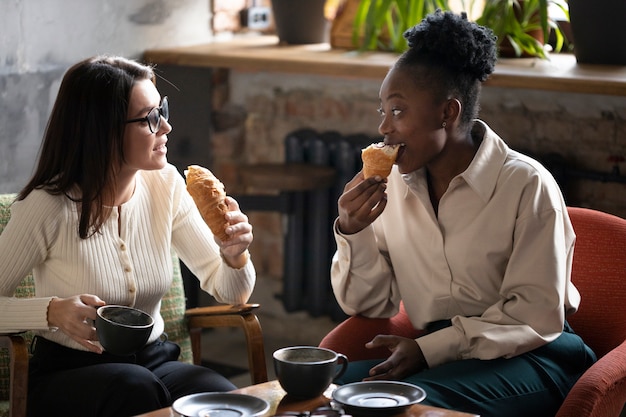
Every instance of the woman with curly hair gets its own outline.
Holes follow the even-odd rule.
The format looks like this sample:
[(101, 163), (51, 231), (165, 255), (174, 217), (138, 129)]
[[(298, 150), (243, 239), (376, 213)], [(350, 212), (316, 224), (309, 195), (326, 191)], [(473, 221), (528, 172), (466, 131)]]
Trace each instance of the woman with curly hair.
[(360, 172), (347, 184), (338, 204), (339, 215), (334, 227), (338, 250), (333, 260), (331, 278), (336, 297), (346, 314), (389, 318), (398, 312), (401, 300), (414, 327), (425, 331), (415, 340), (392, 335), (378, 335), (365, 346), (369, 348), (387, 347), (391, 354), (387, 359), (353, 362), (339, 383), (367, 380), (401, 380), (418, 385), (427, 391), (426, 404), (488, 416), (553, 416), (574, 382), (597, 358), (567, 324), (566, 316), (576, 311), (581, 298), (570, 277), (575, 237), (560, 188), (548, 171), (536, 161), (513, 150), (484, 122), (477, 119), (481, 86), (494, 69), (496, 58), (495, 38), (490, 30), (468, 21), (465, 15), (438, 11), (405, 33), (409, 46), (388, 73), (380, 87), (380, 131), (386, 144), (400, 146), (395, 165), (388, 179), (379, 177), (365, 178)]

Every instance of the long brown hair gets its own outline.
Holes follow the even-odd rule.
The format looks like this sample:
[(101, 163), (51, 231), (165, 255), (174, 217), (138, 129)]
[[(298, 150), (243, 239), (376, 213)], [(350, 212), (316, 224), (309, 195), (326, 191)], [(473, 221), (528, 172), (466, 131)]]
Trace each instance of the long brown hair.
[(97, 232), (109, 216), (111, 208), (105, 206), (105, 202), (113, 202), (115, 194), (115, 179), (124, 161), (123, 148), (123, 137), (131, 90), (137, 81), (148, 79), (155, 83), (153, 68), (122, 57), (96, 56), (82, 61), (72, 66), (64, 76), (45, 131), (36, 170), (29, 182), (20, 192), (17, 199), (22, 201), (33, 189), (45, 189), (48, 193), (56, 195), (63, 194), (80, 204), (80, 214), (78, 230), (80, 238), (84, 239)]

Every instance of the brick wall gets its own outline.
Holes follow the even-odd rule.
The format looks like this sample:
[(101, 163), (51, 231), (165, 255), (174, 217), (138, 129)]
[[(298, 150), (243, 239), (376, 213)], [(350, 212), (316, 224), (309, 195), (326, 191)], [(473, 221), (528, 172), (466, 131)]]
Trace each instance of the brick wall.
[[(242, 191), (237, 175), (237, 168), (240, 164), (256, 162), (279, 162), (284, 160), (283, 140), (287, 133), (303, 127), (309, 127), (319, 131), (334, 130), (343, 134), (362, 133), (378, 136), (377, 129), (379, 118), (377, 114), (379, 80), (371, 80), (271, 73), (218, 70), (214, 76), (214, 103), (215, 131), (212, 135), (211, 144), (214, 154), (213, 168), (224, 182), (231, 194)], [(610, 173), (616, 165), (614, 157), (626, 157), (626, 102), (623, 97), (548, 92), (529, 90), (485, 87), (483, 91), (481, 116), (511, 147), (540, 154), (559, 152), (577, 169)], [(282, 273), (282, 232), (280, 215), (275, 213), (248, 212), (256, 237), (251, 250), (258, 271), (279, 278)], [(571, 181), (566, 191), (569, 196), (568, 204), (595, 208), (626, 218), (626, 185), (583, 180)], [(617, 163), (617, 167), (626, 175), (626, 163)]]

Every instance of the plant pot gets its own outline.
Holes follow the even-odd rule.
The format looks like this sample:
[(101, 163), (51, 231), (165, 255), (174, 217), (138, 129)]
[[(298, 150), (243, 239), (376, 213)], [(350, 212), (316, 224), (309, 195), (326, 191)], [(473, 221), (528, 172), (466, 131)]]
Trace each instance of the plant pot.
[[(339, 8), (335, 17), (332, 22), (330, 32), (330, 44), (332, 48), (348, 49), (351, 50), (358, 49), (363, 43), (363, 28), (361, 28), (361, 33), (357, 40), (356, 45), (353, 41), (353, 34), (355, 23), (355, 18), (359, 8), (361, 0), (343, 0)], [(382, 44), (387, 44), (390, 39), (386, 30), (381, 34), (380, 39)]]
[(326, 0), (272, 0), (272, 8), (277, 34), (281, 43), (294, 44), (306, 44), (328, 42), (329, 22), (325, 17), (324, 10)]
[(620, 65), (626, 65), (626, 26), (623, 21), (626, 16), (626, 0), (569, 0), (570, 23), (573, 35), (574, 53), (578, 63)]
[(330, 43), (332, 48), (354, 49), (359, 47), (353, 43), (353, 31), (354, 21), (359, 5), (360, 0), (347, 0), (342, 2), (333, 21), (332, 21), (330, 33)]

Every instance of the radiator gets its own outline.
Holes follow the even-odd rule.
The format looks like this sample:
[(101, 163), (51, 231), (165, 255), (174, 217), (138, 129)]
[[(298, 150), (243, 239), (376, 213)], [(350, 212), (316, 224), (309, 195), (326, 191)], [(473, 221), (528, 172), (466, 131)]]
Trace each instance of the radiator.
[(341, 135), (336, 132), (325, 132), (321, 133), (308, 129), (301, 129), (287, 135), (285, 139), (285, 161), (330, 166), (336, 171), (335, 183), (330, 188), (292, 194), (290, 212), (285, 232), (284, 263), (284, 278), (282, 300), (286, 311), (306, 310), (313, 316), (329, 315), (337, 321), (345, 317), (334, 297), (330, 284), (330, 263), (336, 247), (331, 225), (337, 216), (337, 201), (345, 185), (361, 168), (361, 149), (371, 143), (374, 139), (363, 134)]

